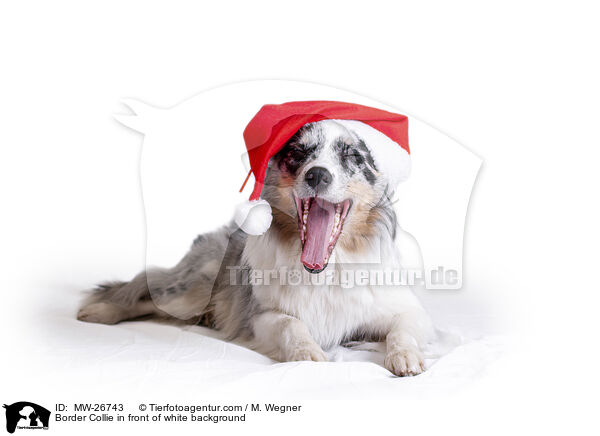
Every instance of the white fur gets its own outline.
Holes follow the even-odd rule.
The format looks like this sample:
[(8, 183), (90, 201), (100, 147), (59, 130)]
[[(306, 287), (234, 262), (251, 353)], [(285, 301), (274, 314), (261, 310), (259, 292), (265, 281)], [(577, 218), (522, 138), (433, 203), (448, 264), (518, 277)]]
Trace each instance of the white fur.
[[(344, 341), (357, 332), (368, 332), (387, 337), (386, 368), (398, 375), (411, 375), (420, 373), (424, 368), (420, 348), (432, 337), (433, 329), (429, 318), (410, 289), (402, 286), (366, 286), (347, 289), (337, 285), (282, 285), (275, 279), (270, 285), (253, 286), (253, 294), (262, 306), (271, 310), (252, 320), (258, 348), (282, 360), (301, 360), (298, 356), (322, 361), (323, 356), (318, 350), (327, 349)], [(270, 231), (262, 236), (249, 238), (244, 251), (244, 258), (254, 270), (287, 270), (304, 271), (300, 260), (301, 245), (299, 241), (290, 246), (283, 246)], [(392, 240), (361, 256), (360, 262), (377, 261), (373, 268), (398, 268), (399, 262), (398, 250)], [(345, 252), (339, 245), (334, 251), (329, 268), (352, 268), (348, 262), (357, 262), (356, 256)]]

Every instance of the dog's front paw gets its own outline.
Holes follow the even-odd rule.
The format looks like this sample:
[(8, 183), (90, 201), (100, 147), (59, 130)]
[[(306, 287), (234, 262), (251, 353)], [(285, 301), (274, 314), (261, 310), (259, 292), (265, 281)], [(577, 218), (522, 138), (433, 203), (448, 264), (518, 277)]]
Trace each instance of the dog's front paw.
[(397, 376), (411, 376), (420, 374), (425, 370), (422, 353), (415, 347), (408, 347), (404, 348), (397, 348), (387, 353), (384, 360), (384, 367)]
[(286, 357), (285, 361), (305, 361), (324, 362), (328, 361), (327, 357), (321, 348), (315, 343), (304, 343), (299, 345), (290, 351)]

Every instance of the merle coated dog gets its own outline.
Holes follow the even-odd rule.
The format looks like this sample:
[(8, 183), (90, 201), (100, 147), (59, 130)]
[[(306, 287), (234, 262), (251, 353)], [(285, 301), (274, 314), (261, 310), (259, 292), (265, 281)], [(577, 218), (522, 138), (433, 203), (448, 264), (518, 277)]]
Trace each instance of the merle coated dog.
[[(398, 376), (415, 375), (424, 371), (422, 347), (432, 336), (433, 329), (429, 318), (409, 288), (387, 284), (361, 284), (348, 288), (337, 282), (323, 279), (329, 272), (348, 276), (362, 268), (397, 269), (400, 262), (396, 239), (397, 225), (395, 212), (391, 204), (389, 188), (380, 174), (366, 142), (351, 124), (333, 120), (324, 120), (303, 126), (269, 162), (262, 198), (270, 203), (273, 213), (273, 221), (268, 231), (261, 236), (249, 236), (231, 223), (212, 233), (198, 236), (183, 259), (174, 268), (146, 270), (128, 282), (107, 283), (100, 286), (79, 311), (78, 320), (110, 324), (147, 315), (194, 320), (222, 331), (230, 338), (245, 342), (251, 347), (279, 361), (327, 361), (324, 350), (354, 340), (387, 341), (384, 366)], [(285, 281), (281, 271), (287, 271)]]

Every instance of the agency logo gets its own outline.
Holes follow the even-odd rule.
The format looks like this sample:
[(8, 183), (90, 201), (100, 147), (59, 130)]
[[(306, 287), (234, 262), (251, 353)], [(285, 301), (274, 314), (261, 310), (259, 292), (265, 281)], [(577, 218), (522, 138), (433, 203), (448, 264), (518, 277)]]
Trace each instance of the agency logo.
[(14, 403), (11, 405), (4, 404), (3, 406), (6, 410), (6, 430), (10, 433), (14, 433), (16, 429), (42, 429), (47, 430), (49, 425), (50, 416), (51, 412), (45, 408), (34, 403), (22, 401)]

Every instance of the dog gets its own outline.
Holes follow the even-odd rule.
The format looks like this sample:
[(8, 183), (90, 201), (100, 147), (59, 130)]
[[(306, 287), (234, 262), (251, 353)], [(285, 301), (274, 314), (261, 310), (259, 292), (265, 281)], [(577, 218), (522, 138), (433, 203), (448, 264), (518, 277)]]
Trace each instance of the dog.
[[(355, 340), (386, 342), (384, 366), (396, 376), (418, 375), (425, 370), (423, 346), (434, 337), (432, 323), (419, 301), (407, 286), (362, 284), (350, 287), (322, 280), (328, 273), (351, 274), (365, 268), (399, 270), (400, 256), (396, 241), (399, 229), (389, 186), (382, 175), (361, 132), (350, 123), (328, 119), (303, 125), (269, 161), (261, 196), (272, 208), (272, 224), (263, 235), (248, 235), (233, 222), (213, 232), (197, 236), (189, 251), (177, 265), (171, 268), (147, 269), (128, 282), (113, 282), (100, 285), (79, 310), (77, 318), (82, 321), (111, 324), (147, 315), (196, 321), (224, 332), (228, 339), (242, 341), (255, 350), (279, 361), (327, 361), (326, 349)], [(265, 271), (288, 271), (301, 276), (302, 280), (282, 280), (283, 275), (265, 281)], [(247, 279), (262, 275), (261, 283)]]

